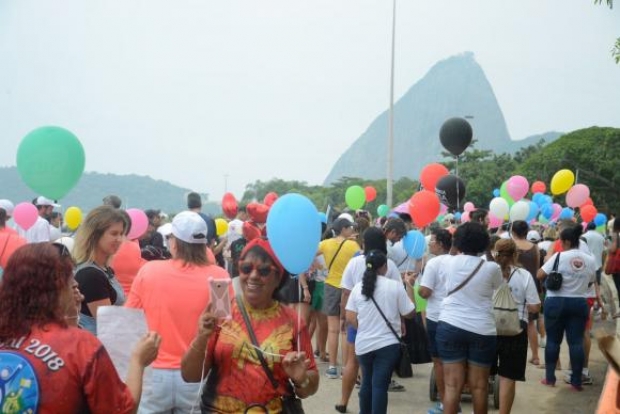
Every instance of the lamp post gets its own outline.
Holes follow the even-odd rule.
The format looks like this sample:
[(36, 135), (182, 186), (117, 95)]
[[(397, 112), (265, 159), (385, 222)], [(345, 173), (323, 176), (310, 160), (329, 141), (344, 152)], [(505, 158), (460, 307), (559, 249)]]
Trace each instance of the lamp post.
[(391, 208), (393, 204), (393, 139), (394, 141), (393, 132), (394, 116), (393, 112), (394, 100), (394, 71), (395, 49), (395, 35), (396, 13), (396, 0), (393, 0), (392, 42), (391, 49), (391, 64), (390, 87), (390, 99), (388, 127), (387, 159), (387, 169), (386, 202), (387, 206)]

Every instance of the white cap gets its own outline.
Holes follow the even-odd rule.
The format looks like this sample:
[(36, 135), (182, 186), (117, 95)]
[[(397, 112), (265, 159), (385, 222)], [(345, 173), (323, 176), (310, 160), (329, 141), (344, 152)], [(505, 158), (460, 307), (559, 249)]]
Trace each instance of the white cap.
[(201, 216), (194, 212), (188, 211), (184, 211), (175, 216), (172, 222), (172, 233), (174, 237), (187, 243), (194, 244), (207, 244), (208, 228), (206, 223)]
[(530, 230), (527, 234), (526, 238), (528, 241), (536, 243), (540, 241), (541, 239), (541, 237), (538, 231), (534, 230)]
[(165, 237), (169, 236), (172, 232), (172, 224), (170, 223), (166, 223), (162, 225), (156, 230), (164, 237)]
[(74, 239), (70, 237), (66, 236), (64, 236), (59, 238), (54, 242), (56, 243), (63, 244), (69, 251), (71, 253), (73, 252), (74, 244)]
[(39, 196), (36, 200), (35, 206), (45, 206), (62, 207), (58, 204), (54, 203), (54, 201), (43, 196)]
[(13, 215), (14, 206), (12, 202), (10, 200), (6, 199), (0, 199), (0, 208), (4, 209), (8, 217)]
[(343, 218), (348, 220), (349, 222), (354, 223), (354, 220), (351, 214), (347, 213), (343, 213), (339, 215), (338, 218), (339, 219)]

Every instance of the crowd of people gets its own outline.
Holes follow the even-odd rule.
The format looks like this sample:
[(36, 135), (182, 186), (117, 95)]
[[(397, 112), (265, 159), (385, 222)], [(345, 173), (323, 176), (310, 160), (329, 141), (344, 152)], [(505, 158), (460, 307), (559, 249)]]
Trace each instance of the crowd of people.
[[(403, 239), (414, 226), (408, 213), (395, 213), (374, 221), (366, 211), (345, 212), (324, 225), (313, 265), (303, 274), (291, 277), (269, 244), (266, 226), (240, 207), (227, 232), (218, 236), (214, 219), (203, 213), (200, 195), (189, 193), (186, 210), (169, 219), (157, 209), (147, 210), (148, 230), (136, 239), (127, 238), (132, 224), (118, 197), (110, 195), (87, 215), (75, 233), (63, 233), (61, 207), (43, 196), (32, 200), (40, 215), (29, 230), (9, 226), (13, 204), (0, 199), (0, 411), (5, 412), (234, 413), (241, 412), (298, 412), (302, 400), (318, 392), (320, 365), (326, 381), (341, 379), (341, 398), (334, 403), (336, 412), (346, 413), (356, 384), (359, 388), (360, 413), (388, 413), (388, 394), (405, 388), (392, 378), (402, 344), (427, 354), (419, 362), (432, 362), (439, 400), (427, 413), (458, 413), (464, 386), (471, 392), (475, 414), (487, 412), (489, 376), (498, 375), (500, 413), (510, 413), (517, 393), (516, 382), (525, 381), (526, 364), (543, 365), (539, 350), (544, 348), (544, 386), (556, 387), (560, 344), (566, 336), (571, 361), (564, 380), (575, 392), (592, 383), (588, 368), (593, 313), (616, 308), (610, 297), (602, 301), (601, 278), (605, 253), (617, 250), (620, 222), (610, 224), (608, 241), (591, 223), (584, 227), (572, 219), (535, 229), (524, 221), (515, 221), (499, 229), (490, 229), (487, 210), (472, 211), (469, 222), (457, 223), (450, 219), (425, 228), (425, 255), (412, 259)], [(97, 334), (98, 309), (109, 305), (143, 310), (149, 330), (134, 348), (125, 380), (121, 379)], [(507, 285), (518, 313), (519, 334), (498, 335), (493, 309), (498, 290)], [(545, 280), (557, 272), (563, 276), (560, 289), (546, 289)], [(613, 275), (616, 287), (620, 289), (620, 274)], [(142, 375), (150, 364), (151, 375)]]

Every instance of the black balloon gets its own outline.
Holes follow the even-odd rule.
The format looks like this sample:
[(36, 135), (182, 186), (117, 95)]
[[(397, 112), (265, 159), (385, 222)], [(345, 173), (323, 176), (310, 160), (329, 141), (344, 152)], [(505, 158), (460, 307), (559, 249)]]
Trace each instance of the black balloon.
[(465, 184), (460, 178), (453, 175), (448, 175), (443, 177), (437, 182), (435, 191), (440, 200), (441, 203), (452, 209), (459, 207), (462, 203), (465, 197), (466, 191)]
[(443, 147), (456, 157), (462, 154), (471, 143), (473, 134), (472, 126), (464, 119), (455, 117), (456, 118), (451, 118), (444, 122), (440, 130), (440, 140)]

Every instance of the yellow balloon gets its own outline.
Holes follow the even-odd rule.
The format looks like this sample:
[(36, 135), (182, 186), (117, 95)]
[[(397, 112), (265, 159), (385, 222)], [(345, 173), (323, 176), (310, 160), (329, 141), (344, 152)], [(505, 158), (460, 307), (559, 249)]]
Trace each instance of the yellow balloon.
[(78, 207), (72, 206), (74, 207), (70, 207), (66, 210), (64, 220), (68, 228), (73, 231), (78, 228), (82, 221), (82, 211)]
[(575, 179), (575, 175), (572, 171), (567, 169), (563, 169), (556, 172), (551, 181), (551, 194), (556, 195), (562, 194), (566, 192), (571, 188), (574, 183)]
[(227, 233), (228, 229), (228, 223), (227, 221), (221, 218), (219, 218), (215, 220), (217, 236), (221, 236)]

